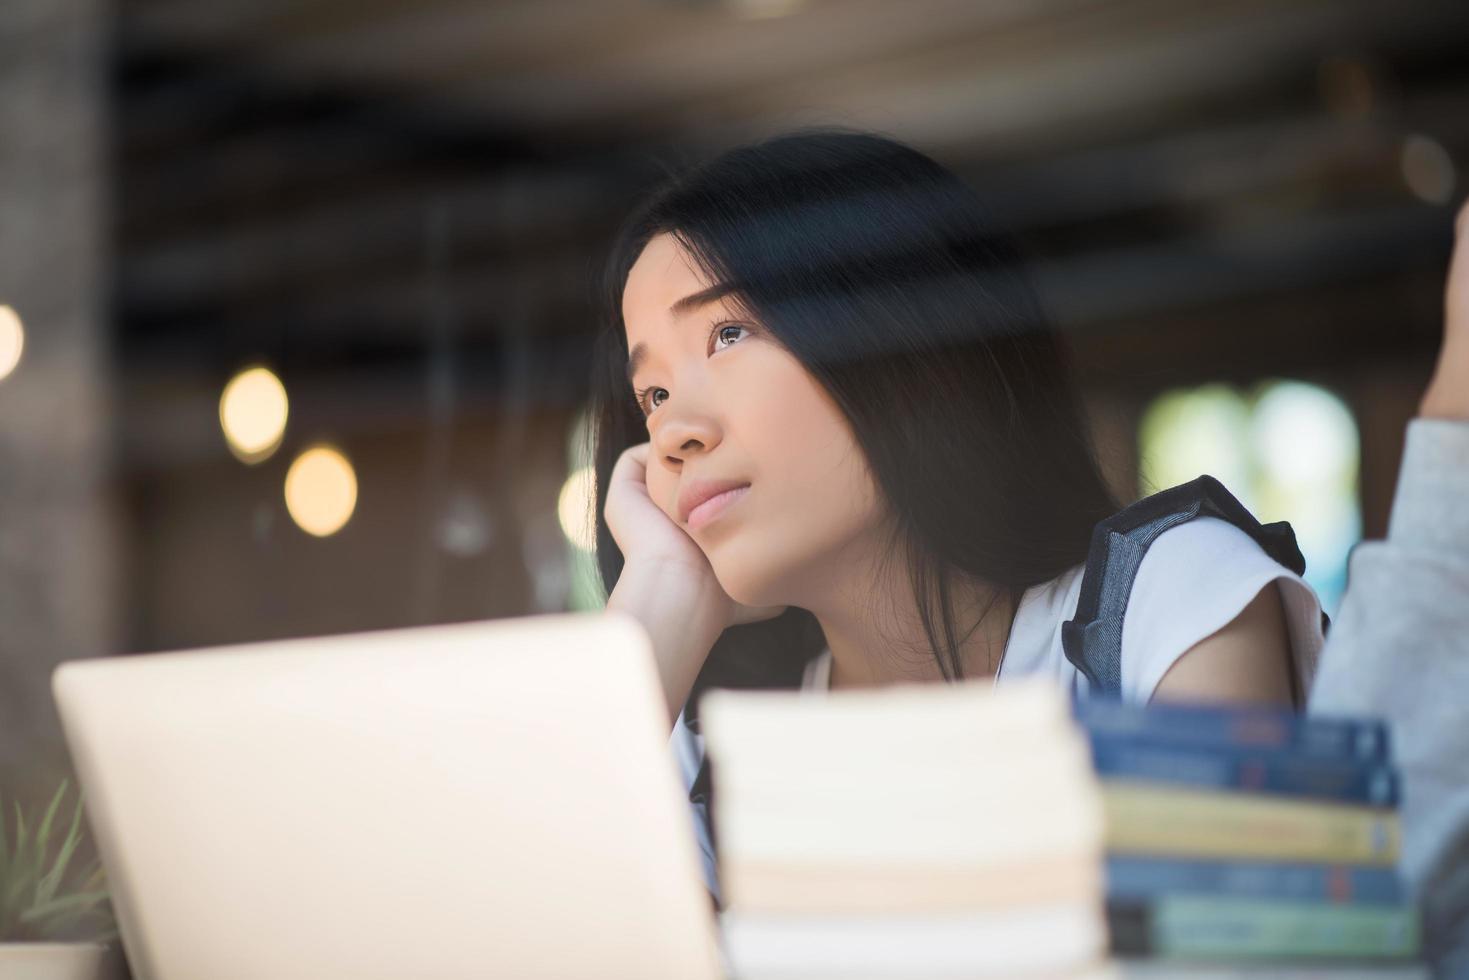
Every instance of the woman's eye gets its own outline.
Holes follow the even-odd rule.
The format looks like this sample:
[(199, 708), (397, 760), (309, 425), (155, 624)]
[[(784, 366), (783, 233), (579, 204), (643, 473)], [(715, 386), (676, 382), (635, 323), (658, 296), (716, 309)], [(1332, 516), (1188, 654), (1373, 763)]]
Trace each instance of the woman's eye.
[[(634, 391), (635, 398), (645, 415), (649, 415), (667, 399), (668, 393), (666, 389), (652, 386)], [(729, 323), (716, 325), (712, 330), (713, 350), (723, 349), (738, 340), (741, 334), (731, 334), (729, 331), (748, 332), (749, 328), (739, 324)], [(661, 401), (657, 397), (659, 392), (663, 396)]]
[(662, 392), (666, 400), (667, 394), (666, 389), (655, 387), (649, 387), (635, 391), (635, 398), (645, 415), (650, 414), (662, 402), (654, 402), (654, 397), (658, 392)]
[(727, 345), (735, 342), (738, 338), (729, 336), (727, 331), (743, 331), (747, 329), (743, 326), (738, 324), (725, 324), (717, 327), (715, 333), (716, 345), (722, 340)]

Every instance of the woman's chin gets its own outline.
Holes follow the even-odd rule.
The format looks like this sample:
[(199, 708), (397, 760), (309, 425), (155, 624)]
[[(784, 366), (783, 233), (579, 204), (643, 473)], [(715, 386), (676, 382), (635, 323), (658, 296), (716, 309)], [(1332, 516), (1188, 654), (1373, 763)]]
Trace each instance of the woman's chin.
[(722, 589), (733, 601), (741, 605), (753, 607), (780, 606), (792, 604), (787, 590), (780, 588), (768, 579), (747, 574), (736, 574), (734, 569), (724, 568), (711, 557), (711, 566)]

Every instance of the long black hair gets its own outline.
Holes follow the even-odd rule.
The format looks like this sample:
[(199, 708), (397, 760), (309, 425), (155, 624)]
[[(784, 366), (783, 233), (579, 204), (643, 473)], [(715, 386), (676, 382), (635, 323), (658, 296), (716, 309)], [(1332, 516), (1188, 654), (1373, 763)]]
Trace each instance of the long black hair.
[[(609, 254), (603, 284), (603, 322), (595, 353), (591, 434), (598, 492), (595, 518), (598, 566), (609, 594), (624, 563), (604, 520), (605, 490), (614, 464), (625, 448), (648, 440), (645, 422), (624, 377), (628, 350), (620, 303), (630, 270), (650, 238), (672, 234), (713, 282), (734, 284), (732, 299), (788, 349), (845, 413), (887, 509), (935, 661), (946, 679), (963, 677), (953, 593), (957, 575), (981, 580), (1016, 602), (1023, 591), (1085, 561), (1092, 525), (1118, 509), (1101, 477), (1059, 339), (1046, 321), (1013, 241), (986, 220), (979, 198), (957, 176), (917, 150), (879, 135), (825, 128), (801, 130), (733, 149), (663, 184), (626, 219)], [(729, 628), (717, 641), (689, 699), (712, 686), (794, 686), (824, 639), (811, 613), (794, 607), (771, 621)]]

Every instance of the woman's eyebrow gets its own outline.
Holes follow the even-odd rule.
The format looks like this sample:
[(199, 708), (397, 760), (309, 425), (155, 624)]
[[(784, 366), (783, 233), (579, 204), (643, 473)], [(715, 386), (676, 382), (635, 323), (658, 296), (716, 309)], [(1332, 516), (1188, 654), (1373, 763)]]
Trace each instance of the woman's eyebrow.
[(731, 283), (718, 283), (676, 301), (670, 307), (670, 313), (676, 317), (683, 315), (720, 298), (734, 291), (736, 287)]
[[(676, 301), (670, 307), (670, 313), (677, 318), (721, 298), (735, 291), (736, 287), (730, 283), (718, 283)], [(629, 384), (647, 354), (645, 344), (639, 343), (631, 349), (626, 368), (626, 376)]]

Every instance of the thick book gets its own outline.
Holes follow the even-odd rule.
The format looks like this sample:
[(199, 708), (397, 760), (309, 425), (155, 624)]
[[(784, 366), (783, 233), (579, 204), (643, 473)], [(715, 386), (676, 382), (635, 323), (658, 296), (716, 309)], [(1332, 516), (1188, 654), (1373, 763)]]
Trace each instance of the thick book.
[(1097, 774), (1105, 778), (1129, 778), (1212, 788), (1341, 801), (1391, 808), (1400, 802), (1399, 778), (1391, 766), (1378, 762), (1364, 762), (1352, 758), (1315, 756), (1294, 751), (1229, 745), (1177, 745), (1162, 737), (1094, 733), (1090, 743)]
[(1112, 951), (1123, 956), (1226, 958), (1233, 960), (1302, 958), (1380, 959), (1411, 958), (1419, 953), (1419, 924), (1416, 911), (1408, 906), (1367, 906), (1257, 901), (1210, 897), (1178, 896), (1147, 902), (1107, 902)]
[(1155, 703), (1143, 706), (1102, 698), (1079, 698), (1072, 703), (1073, 714), (1084, 728), (1095, 735), (1152, 737), (1176, 745), (1256, 747), (1262, 749), (1283, 749), (1318, 758), (1352, 759), (1365, 762), (1390, 763), (1390, 744), (1387, 726), (1382, 720), (1308, 717), (1287, 710), (1259, 707), (1233, 707)]
[(843, 867), (863, 873), (901, 867), (922, 873), (1048, 861), (1088, 853), (1100, 860), (1103, 820), (1097, 783), (1085, 738), (1068, 713), (1064, 692), (1048, 681), (1036, 680), (1001, 690), (978, 684), (900, 686), (878, 692), (837, 692), (817, 700), (789, 692), (712, 692), (701, 701), (701, 717), (716, 787), (714, 818), (722, 863), (770, 874), (783, 867)]
[(1005, 913), (904, 916), (799, 916), (725, 913), (721, 918), (725, 952), (738, 979), (748, 980), (772, 977), (891, 978), (987, 978), (1067, 975), (1102, 962), (1108, 941), (1102, 909), (1090, 901), (1057, 906), (1021, 908)]
[(1185, 894), (1221, 897), (1343, 904), (1397, 905), (1405, 900), (1399, 873), (1394, 868), (1281, 862), (1196, 860), (1113, 854), (1105, 862), (1106, 891), (1110, 899), (1143, 900), (1164, 896)]
[(714, 780), (721, 883), (728, 889), (722, 922), (730, 971), (742, 980), (979, 977), (1071, 978), (1105, 971), (1106, 932), (1101, 875), (1103, 819), (1099, 787), (1084, 734), (1070, 715), (1065, 691), (1049, 679), (1037, 679), (1000, 690), (987, 684), (915, 685), (810, 698), (790, 692), (712, 692), (701, 701), (701, 717)]
[[(1098, 792), (1086, 788), (1087, 773), (1078, 771), (1074, 788), (1050, 787), (1029, 792), (1021, 783), (1008, 801), (998, 795), (990, 798), (953, 796), (936, 782), (912, 794), (881, 795), (881, 770), (875, 770), (870, 782), (875, 791), (862, 796), (834, 786), (824, 802), (812, 793), (786, 800), (767, 800), (720, 785), (715, 817), (721, 861), (769, 866), (836, 865), (871, 869), (898, 866), (932, 870), (1013, 864), (1087, 852), (1100, 859), (1105, 823)], [(959, 781), (966, 774), (955, 772), (950, 781)]]
[(1400, 853), (1400, 821), (1396, 811), (1379, 808), (1287, 799), (1262, 795), (1162, 786), (1154, 783), (1114, 780), (1103, 784), (1102, 794), (1106, 825), (1106, 848), (1111, 853), (1204, 858), (1222, 858), (1392, 866)]
[(1072, 901), (1095, 901), (1103, 892), (1103, 872), (1095, 853), (1089, 851), (1037, 860), (964, 866), (956, 864), (924, 867), (900, 864), (880, 868), (845, 862), (824, 864), (764, 863), (730, 860), (721, 865), (720, 881), (727, 907), (744, 912), (841, 915), (948, 913), (1010, 910), (1022, 905), (1054, 905)]

